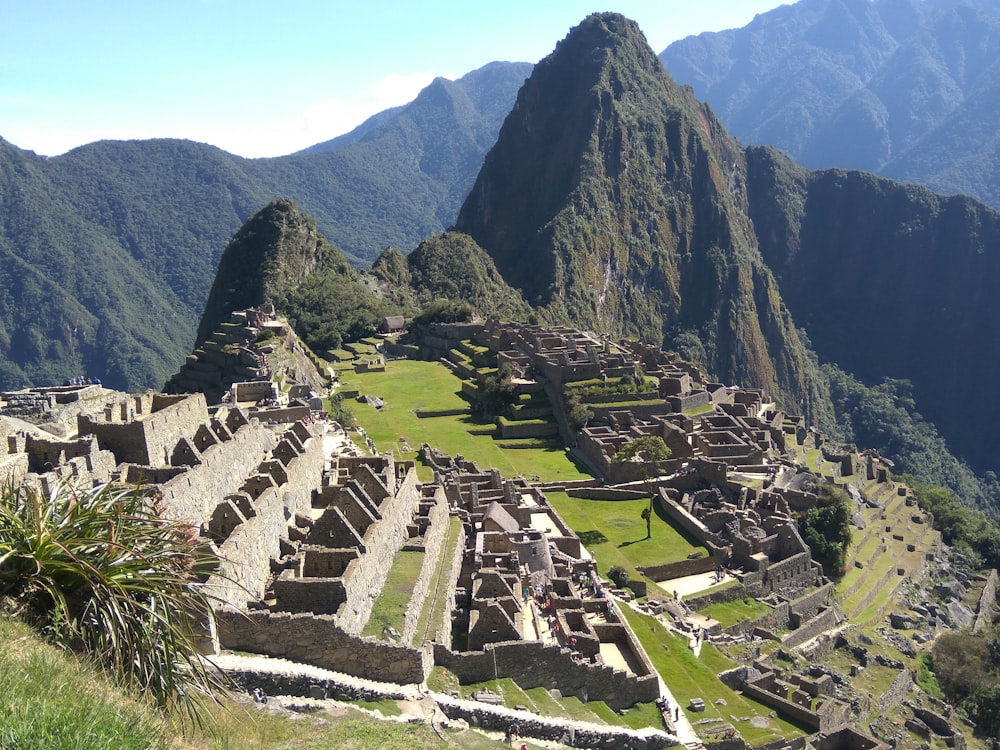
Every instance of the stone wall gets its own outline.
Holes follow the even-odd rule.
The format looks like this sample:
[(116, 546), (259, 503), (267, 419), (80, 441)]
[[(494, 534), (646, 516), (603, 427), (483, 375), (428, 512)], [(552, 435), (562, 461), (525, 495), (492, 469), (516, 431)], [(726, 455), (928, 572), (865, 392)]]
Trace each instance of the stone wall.
[(654, 500), (658, 508), (664, 512), (684, 530), (700, 542), (704, 542), (710, 535), (708, 528), (700, 521), (692, 515), (688, 511), (672, 500), (661, 490), (656, 496)]
[(772, 707), (782, 714), (815, 731), (820, 730), (822, 722), (819, 714), (784, 698), (752, 683), (748, 683), (743, 686), (743, 693), (752, 698)]
[(813, 583), (817, 578), (817, 572), (813, 564), (810, 553), (805, 551), (775, 563), (768, 564), (766, 571), (766, 581), (769, 588), (773, 591), (782, 591), (791, 588), (796, 588)]
[(994, 608), (996, 601), (996, 596), (998, 580), (998, 573), (996, 569), (991, 569), (988, 576), (981, 595), (977, 611), (976, 619), (973, 628), (973, 632), (976, 633), (983, 631), (991, 622)]
[[(211, 579), (212, 592), (233, 606), (244, 607), (250, 600), (262, 598), (266, 582), (270, 574), (270, 561), (281, 557), (280, 539), (287, 538), (288, 519), (300, 514), (309, 514), (313, 489), (320, 485), (325, 459), (322, 437), (318, 434), (305, 441), (302, 452), (284, 465), (285, 482), (277, 487), (269, 487), (252, 503), (255, 514), (233, 530), (218, 549), (221, 560), (220, 575)], [(212, 447), (205, 454), (235, 442), (235, 439)], [(231, 491), (221, 487), (223, 495), (216, 498), (215, 506)], [(207, 469), (203, 466), (195, 470), (199, 475)], [(220, 486), (206, 488), (218, 493)], [(182, 475), (170, 483), (185, 479)]]
[(294, 614), (253, 611), (246, 615), (226, 608), (217, 613), (217, 625), (220, 644), (223, 648), (284, 658), (369, 679), (405, 684), (423, 682), (431, 664), (422, 651), (349, 633), (340, 628), (331, 615)]
[(903, 701), (908, 695), (914, 685), (913, 674), (907, 669), (903, 669), (897, 676), (890, 687), (875, 703), (875, 710), (881, 714)]
[(791, 648), (798, 646), (838, 625), (843, 618), (839, 611), (834, 607), (829, 607), (803, 623), (795, 630), (785, 636), (781, 641), (784, 646)]
[(803, 621), (812, 617), (822, 608), (833, 605), (834, 599), (834, 586), (832, 582), (828, 582), (819, 587), (814, 591), (798, 598), (792, 602), (790, 614), (793, 620)]
[[(180, 397), (173, 397), (154, 394), (151, 402), (152, 413), (146, 413), (146, 396), (122, 400), (110, 406), (100, 418), (95, 419), (85, 414), (78, 415), (78, 432), (80, 436), (96, 434), (101, 448), (112, 451), (118, 461), (154, 466), (168, 466), (173, 449), (180, 439), (194, 434), (198, 427), (209, 419), (204, 395), (199, 393)], [(135, 420), (131, 419), (131, 412), (135, 413)]]
[(443, 490), (439, 489), (434, 496), (434, 503), (428, 515), (429, 523), (424, 534), (424, 558), (422, 567), (405, 612), (402, 633), (402, 642), (410, 644), (417, 633), (417, 628), (426, 598), (435, 578), (443, 545), (448, 535), (449, 525), (449, 505)]
[[(710, 555), (692, 559), (688, 559), (666, 564), (636, 568), (645, 576), (656, 582), (668, 581), (676, 578), (710, 572), (718, 569), (719, 561), (715, 558)], [(742, 598), (741, 595), (734, 598)], [(731, 598), (725, 601), (732, 601)]]
[[(349, 576), (345, 576), (347, 599), (337, 614), (337, 622), (348, 633), (359, 634), (367, 623), (374, 601), (372, 592), (381, 592), (395, 556), (407, 536), (407, 527), (412, 519), (421, 497), (415, 469), (411, 467), (398, 490), (384, 501), (379, 508), (382, 518), (365, 535), (366, 553), (351, 565)], [(364, 478), (363, 465), (352, 473)]]
[(559, 689), (563, 695), (574, 695), (584, 701), (603, 700), (613, 709), (627, 708), (637, 702), (650, 702), (659, 696), (658, 680), (654, 673), (639, 677), (603, 664), (598, 665), (577, 661), (569, 649), (547, 646), (537, 641), (487, 644), (482, 652), (455, 652), (435, 643), (434, 662), (454, 672), (463, 684), (493, 680), (497, 675), (509, 677), (525, 690), (541, 686), (547, 689)]
[(752, 593), (742, 584), (735, 585), (713, 591), (709, 591), (694, 597), (685, 597), (684, 601), (693, 611), (698, 611), (712, 604), (727, 603), (752, 596)]
[(450, 719), (463, 719), (471, 725), (503, 733), (516, 720), (520, 736), (544, 740), (566, 747), (623, 750), (658, 750), (679, 745), (677, 737), (662, 731), (650, 728), (638, 730), (616, 727), (587, 724), (537, 716), (523, 712), (514, 713), (502, 707), (487, 704), (448, 698), (439, 695), (435, 697), (441, 710)]
[(276, 443), (274, 433), (259, 424), (252, 423), (237, 430), (230, 439), (211, 446), (199, 456), (201, 463), (160, 486), (166, 517), (199, 525), (208, 522), (214, 509), (225, 496), (242, 486)]

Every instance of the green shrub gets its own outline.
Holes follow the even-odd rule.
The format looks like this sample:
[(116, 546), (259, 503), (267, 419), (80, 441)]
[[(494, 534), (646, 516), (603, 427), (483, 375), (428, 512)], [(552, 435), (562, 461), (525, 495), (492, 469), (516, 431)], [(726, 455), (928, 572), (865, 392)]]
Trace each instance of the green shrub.
[(196, 573), (214, 567), (216, 560), (200, 550), (197, 535), (186, 525), (162, 519), (141, 490), (108, 485), (93, 490), (58, 484), (48, 496), (33, 487), (7, 484), (0, 492), (0, 596), (58, 645), (82, 653), (105, 669), (117, 681), (161, 708), (180, 707), (189, 718), (199, 719), (203, 697), (222, 686), (222, 680), (199, 659), (197, 620), (210, 616), (209, 597), (201, 590)]
[(625, 588), (630, 580), (629, 572), (625, 568), (616, 565), (611, 567), (607, 572), (607, 576), (617, 588)]

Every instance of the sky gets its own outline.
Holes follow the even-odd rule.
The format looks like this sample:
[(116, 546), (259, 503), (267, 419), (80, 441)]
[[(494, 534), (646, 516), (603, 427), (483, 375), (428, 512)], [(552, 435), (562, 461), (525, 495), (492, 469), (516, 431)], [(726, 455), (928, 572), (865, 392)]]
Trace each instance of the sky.
[(375, 113), (410, 101), (437, 76), (454, 79), (495, 60), (537, 62), (591, 12), (613, 10), (636, 21), (657, 54), (675, 40), (694, 34), (744, 26), (755, 16), (792, 0), (573, 0), (426, 0), (420, 3), (397, 0), (25, 0), (0, 0), (0, 137), (21, 148), (52, 157), (89, 142), (106, 139), (184, 138), (211, 144), (244, 157), (282, 156), (349, 131)]

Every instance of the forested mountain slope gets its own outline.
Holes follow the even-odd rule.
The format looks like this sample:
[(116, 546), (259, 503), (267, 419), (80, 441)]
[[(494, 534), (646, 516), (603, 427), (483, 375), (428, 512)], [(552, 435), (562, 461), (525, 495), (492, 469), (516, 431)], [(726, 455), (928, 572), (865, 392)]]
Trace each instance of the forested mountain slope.
[(319, 229), (359, 264), (367, 264), (388, 244), (411, 249), (427, 236), (442, 231), (452, 220), (531, 65), (496, 62), (457, 81), (436, 80), (411, 104), (376, 116), (352, 134), (304, 153), (272, 159), (246, 160), (207, 145), (171, 139), (92, 143), (55, 158), (43, 158), (0, 141), (0, 388), (53, 383), (80, 374), (96, 375), (113, 387), (134, 390), (159, 386), (189, 351), (224, 246), (250, 215), (275, 198), (290, 197), (316, 219)]
[(796, 161), (810, 168), (838, 167), (864, 169), (896, 179), (921, 183), (941, 192), (969, 194), (1000, 208), (1000, 4), (997, 0), (803, 0), (760, 15), (744, 28), (697, 35), (673, 43), (660, 56), (672, 77), (693, 87), (697, 96), (711, 104), (730, 132), (746, 144), (771, 145), (788, 152)]

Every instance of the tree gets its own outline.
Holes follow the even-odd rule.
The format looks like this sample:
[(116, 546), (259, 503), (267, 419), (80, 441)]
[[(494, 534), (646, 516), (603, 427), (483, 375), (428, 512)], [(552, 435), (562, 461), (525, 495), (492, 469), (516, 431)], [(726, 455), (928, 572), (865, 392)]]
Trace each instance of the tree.
[(666, 460), (672, 457), (672, 452), (660, 436), (643, 436), (627, 444), (612, 457), (612, 463), (638, 462), (645, 463), (653, 463)]
[(647, 531), (646, 539), (651, 538), (651, 528), (652, 506), (652, 495), (650, 495), (649, 506), (643, 509), (641, 516), (646, 523)]
[(496, 372), (484, 378), (478, 390), (478, 397), (473, 409), (483, 417), (489, 418), (509, 413), (513, 405), (517, 403), (519, 395), (518, 388), (513, 382), (513, 366), (507, 361), (500, 363)]
[(615, 565), (611, 567), (607, 572), (607, 576), (617, 588), (625, 588), (630, 580), (630, 576), (628, 571), (624, 567)]
[(813, 558), (822, 564), (825, 573), (835, 579), (842, 574), (846, 559), (846, 552), (851, 540), (850, 524), (851, 520), (851, 500), (848, 494), (841, 488), (829, 483), (824, 483), (819, 488), (817, 506), (799, 515), (798, 521), (799, 529), (803, 539), (810, 548)]
[(593, 417), (593, 413), (587, 406), (580, 402), (578, 394), (574, 391), (570, 390), (565, 394), (565, 401), (567, 420), (570, 426), (574, 430), (582, 430)]

